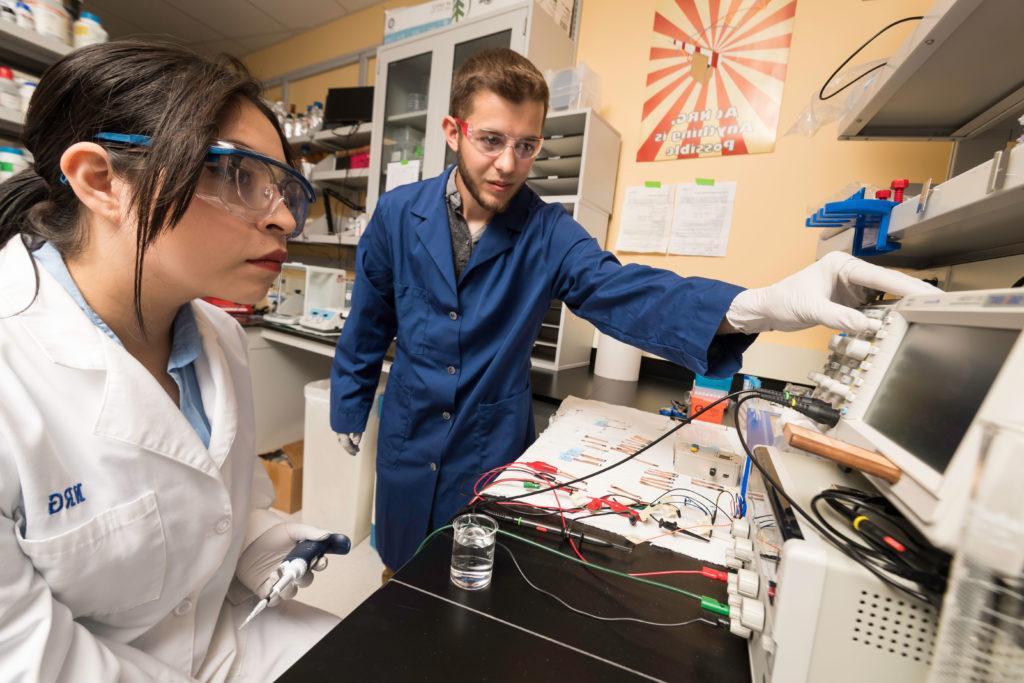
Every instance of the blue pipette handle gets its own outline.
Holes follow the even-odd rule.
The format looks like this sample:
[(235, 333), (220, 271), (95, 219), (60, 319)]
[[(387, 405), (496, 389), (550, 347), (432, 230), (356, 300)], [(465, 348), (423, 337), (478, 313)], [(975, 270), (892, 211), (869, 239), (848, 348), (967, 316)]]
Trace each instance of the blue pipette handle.
[(326, 554), (345, 555), (351, 550), (351, 543), (349, 538), (342, 534), (332, 534), (325, 539), (321, 540), (310, 540), (300, 541), (286, 557), (285, 562), (295, 559), (303, 559), (308, 566), (312, 566), (318, 558)]

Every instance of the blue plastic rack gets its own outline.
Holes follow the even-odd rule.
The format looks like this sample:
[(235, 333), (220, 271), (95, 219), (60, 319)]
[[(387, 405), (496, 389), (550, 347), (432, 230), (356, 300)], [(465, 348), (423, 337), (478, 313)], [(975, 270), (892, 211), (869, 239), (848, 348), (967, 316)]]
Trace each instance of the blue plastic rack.
[(805, 221), (806, 227), (819, 228), (850, 228), (854, 229), (853, 255), (858, 257), (880, 255), (900, 249), (900, 243), (889, 238), (888, 233), (891, 212), (898, 202), (881, 199), (865, 199), (865, 189), (863, 188), (845, 200), (827, 203)]

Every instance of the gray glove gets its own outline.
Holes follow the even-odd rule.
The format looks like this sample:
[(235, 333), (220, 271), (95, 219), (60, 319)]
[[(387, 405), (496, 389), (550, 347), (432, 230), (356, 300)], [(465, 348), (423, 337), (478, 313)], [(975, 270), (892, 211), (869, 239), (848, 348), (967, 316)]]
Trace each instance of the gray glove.
[(338, 434), (337, 436), (339, 444), (352, 456), (356, 456), (359, 451), (359, 446), (362, 437), (362, 433), (350, 433), (346, 434)]

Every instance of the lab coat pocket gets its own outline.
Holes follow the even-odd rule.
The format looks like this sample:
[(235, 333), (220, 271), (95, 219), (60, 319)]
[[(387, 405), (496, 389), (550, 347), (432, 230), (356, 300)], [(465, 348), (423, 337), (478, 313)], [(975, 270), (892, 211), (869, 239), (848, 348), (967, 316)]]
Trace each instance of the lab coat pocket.
[(377, 455), (379, 465), (392, 466), (404, 451), (409, 432), (410, 416), (410, 392), (406, 387), (393, 373), (388, 380), (388, 384), (383, 397), (380, 422)]
[(19, 545), (48, 585), (55, 599), (68, 607), (75, 617), (108, 614), (124, 611), (158, 599), (162, 591), (166, 567), (166, 550), (164, 533), (155, 492), (149, 492), (132, 501), (109, 509), (80, 525), (50, 538), (30, 539), (18, 537)]
[(511, 396), (494, 403), (481, 403), (476, 423), (477, 447), (480, 454), (480, 472), (510, 461), (520, 456), (528, 443), (527, 433), (530, 422), (530, 412), (532, 408), (532, 392), (528, 385), (527, 388)]
[(414, 355), (424, 355), (431, 346), (429, 339), (428, 327), (432, 306), (429, 293), (422, 288), (406, 285), (396, 285), (397, 333), (399, 346)]

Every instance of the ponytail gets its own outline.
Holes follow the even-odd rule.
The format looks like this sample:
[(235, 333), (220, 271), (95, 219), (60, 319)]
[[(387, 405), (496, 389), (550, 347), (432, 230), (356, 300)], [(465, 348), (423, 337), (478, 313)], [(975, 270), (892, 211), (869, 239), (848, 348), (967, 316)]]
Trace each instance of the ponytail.
[(32, 209), (49, 198), (49, 190), (46, 182), (33, 168), (22, 171), (0, 184), (0, 249), (16, 234), (35, 235), (30, 217)]

